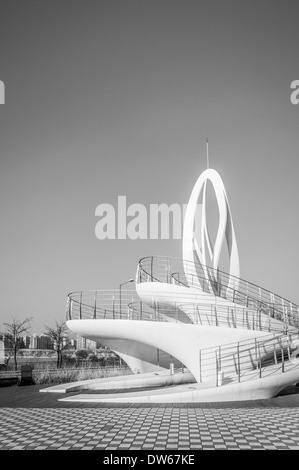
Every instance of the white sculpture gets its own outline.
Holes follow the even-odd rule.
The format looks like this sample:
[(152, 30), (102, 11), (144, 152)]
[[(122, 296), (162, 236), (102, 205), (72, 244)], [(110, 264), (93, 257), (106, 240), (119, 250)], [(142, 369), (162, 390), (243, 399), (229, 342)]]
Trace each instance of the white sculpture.
[[(67, 312), (67, 325), (73, 332), (98, 341), (117, 353), (130, 367), (133, 372), (140, 372), (137, 386), (156, 386), (159, 378), (159, 385), (182, 384), (176, 388), (131, 393), (97, 397), (96, 401), (127, 402), (187, 402), (243, 400), (275, 396), (282, 388), (299, 381), (298, 341), (299, 307), (278, 296), (274, 296), (268, 291), (240, 279), (239, 257), (235, 233), (227, 195), (221, 178), (216, 170), (208, 168), (200, 175), (193, 188), (186, 211), (183, 232), (182, 258), (179, 273), (169, 264), (169, 258), (149, 257), (143, 258), (138, 265), (136, 280), (136, 291), (128, 292), (126, 297), (103, 291), (90, 292), (70, 294)], [(211, 183), (220, 215), (214, 243), (210, 236), (207, 217), (208, 208), (207, 203), (208, 187)], [(160, 351), (181, 362), (189, 373), (174, 374), (162, 367), (159, 357)], [(223, 273), (219, 265), (226, 242), (228, 253), (228, 268)], [(195, 232), (198, 203), (201, 207), (199, 230)], [(125, 380), (121, 377), (119, 386), (124, 387)], [(129, 389), (132, 385), (132, 377), (127, 380)], [(137, 303), (132, 297), (137, 293)], [(190, 374), (193, 382), (190, 387)]]
[[(240, 276), (239, 258), (235, 233), (231, 214), (227, 196), (223, 182), (218, 172), (213, 169), (206, 169), (199, 177), (192, 191), (187, 208), (184, 221), (183, 238), (183, 255), (185, 275), (189, 285), (194, 282), (194, 275), (198, 276), (196, 269), (196, 263), (200, 263), (206, 279), (210, 279), (209, 284), (209, 291), (217, 294), (220, 279), (217, 275), (219, 268), (219, 262), (224, 242), (226, 240), (229, 256), (229, 268), (228, 273), (230, 277), (228, 286), (230, 290), (238, 288), (238, 279)], [(219, 224), (214, 246), (212, 245), (207, 224), (207, 186), (209, 180), (214, 188), (219, 211)], [(200, 234), (195, 233), (195, 220), (197, 213), (198, 203), (202, 204)], [(209, 265), (208, 256), (211, 262), (211, 266), (212, 270), (207, 269)], [(198, 281), (201, 284), (200, 278)], [(199, 241), (197, 238), (199, 234)]]

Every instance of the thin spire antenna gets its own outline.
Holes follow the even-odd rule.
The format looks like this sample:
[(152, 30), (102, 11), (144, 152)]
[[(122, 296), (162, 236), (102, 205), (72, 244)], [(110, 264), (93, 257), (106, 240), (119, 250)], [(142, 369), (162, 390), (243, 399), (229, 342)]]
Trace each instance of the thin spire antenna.
[(208, 137), (206, 140), (206, 146), (207, 162), (207, 170), (209, 167), (209, 152), (208, 141)]

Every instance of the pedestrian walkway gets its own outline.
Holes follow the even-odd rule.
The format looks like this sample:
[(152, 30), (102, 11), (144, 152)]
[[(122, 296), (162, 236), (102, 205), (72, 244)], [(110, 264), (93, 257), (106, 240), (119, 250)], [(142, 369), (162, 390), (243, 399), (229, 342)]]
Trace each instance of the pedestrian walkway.
[(33, 386), (0, 388), (0, 450), (42, 450), (131, 450), (215, 450), (299, 450), (299, 388), (294, 386), (287, 389), (278, 397), (272, 399), (229, 403), (173, 404), (154, 405), (134, 404), (96, 404), (59, 402), (60, 395), (39, 392), (41, 386)]

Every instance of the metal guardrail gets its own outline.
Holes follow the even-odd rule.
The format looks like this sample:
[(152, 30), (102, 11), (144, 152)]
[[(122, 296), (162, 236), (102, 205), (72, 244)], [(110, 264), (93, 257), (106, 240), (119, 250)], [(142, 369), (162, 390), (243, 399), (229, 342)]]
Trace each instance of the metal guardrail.
[[(112, 319), (152, 321), (158, 321), (162, 322), (173, 321), (185, 323), (204, 324), (256, 330), (283, 333), (294, 332), (298, 331), (298, 320), (295, 309), (285, 315), (275, 309), (265, 309), (264, 305), (253, 308), (240, 305), (235, 303), (229, 304), (213, 303), (209, 304), (195, 301), (196, 297), (192, 291), (177, 294), (174, 302), (172, 291), (163, 291), (163, 297), (170, 307), (156, 301), (153, 295), (152, 307), (141, 301), (135, 290), (127, 290), (122, 292), (121, 305), (118, 291), (112, 290), (99, 290), (95, 291), (80, 291), (69, 294), (67, 303), (66, 320), (83, 319)], [(189, 296), (191, 302), (186, 302)]]
[(299, 344), (299, 334), (294, 335), (264, 336), (260, 338), (251, 339), (224, 345), (217, 347), (211, 347), (199, 350), (199, 360), (200, 382), (205, 381), (211, 381), (215, 380), (215, 385), (219, 387), (219, 373), (222, 373), (222, 379), (233, 380), (240, 382), (260, 378), (277, 373), (283, 373), (294, 368), (298, 368)]
[[(192, 262), (186, 279), (184, 267), (188, 271), (188, 262), (170, 257), (148, 257), (140, 260), (137, 271), (136, 283), (154, 282), (191, 287), (190, 292), (176, 293), (175, 301), (171, 287), (169, 291), (163, 290), (164, 303), (158, 302), (154, 294), (150, 305), (143, 303), (135, 290), (103, 290), (74, 292), (68, 295), (66, 315), (67, 320), (84, 319), (113, 319), (164, 322), (175, 322), (251, 329), (261, 331), (268, 331), (271, 335), (251, 340), (245, 340), (222, 346), (199, 349), (199, 359), (200, 381), (215, 380), (215, 385), (219, 386), (219, 374), (226, 376), (226, 380), (244, 381), (274, 373), (283, 373), (293, 367), (298, 367), (298, 361), (293, 361), (294, 355), (299, 357), (299, 306), (252, 283), (236, 278), (234, 283), (229, 275), (220, 271), (216, 272), (207, 267), (204, 271), (200, 265), (195, 265), (196, 273), (191, 273)], [(216, 302), (208, 304), (196, 300), (196, 291), (212, 294)], [(173, 364), (174, 360), (169, 354), (166, 360)], [(221, 303), (221, 299), (229, 300), (229, 304)], [(190, 302), (186, 302), (187, 297), (190, 296)], [(208, 278), (204, 273), (208, 271)]]
[(77, 319), (126, 319), (128, 304), (138, 300), (139, 298), (135, 290), (125, 290), (123, 289), (121, 293), (117, 290), (105, 290), (83, 291), (70, 293), (67, 298), (66, 315), (66, 320)]
[[(217, 297), (222, 298), (251, 309), (260, 311), (285, 323), (285, 330), (286, 332), (289, 324), (299, 329), (299, 306), (282, 297), (252, 283), (248, 281), (230, 275), (225, 272), (185, 260), (168, 257), (156, 256), (142, 258), (139, 262), (136, 277), (136, 283), (149, 282), (160, 282), (194, 288), (206, 293), (212, 294)], [(207, 277), (205, 273), (209, 273)]]
[[(283, 322), (277, 322), (275, 318), (266, 315), (260, 311), (240, 306), (213, 305), (188, 303), (178, 303), (171, 309), (161, 306), (155, 301), (152, 308), (139, 300), (135, 291), (123, 291), (122, 296), (122, 303), (120, 307), (116, 291), (106, 290), (102, 291), (88, 291), (69, 294), (67, 313), (67, 320), (82, 319), (96, 319), (101, 320), (110, 319), (186, 323), (186, 318), (193, 324), (208, 324), (214, 326), (222, 326), (272, 332), (272, 334), (266, 335), (259, 339), (245, 340), (217, 347), (199, 349), (199, 366), (201, 379), (218, 381), (218, 372), (228, 373), (231, 379), (240, 381), (249, 380), (257, 376), (261, 377), (272, 368), (273, 373), (284, 372), (285, 367), (295, 350), (299, 350), (299, 335), (296, 330), (292, 333), (286, 334)], [(175, 371), (183, 369), (184, 365), (167, 353), (160, 351), (158, 361), (162, 367), (168, 368), (173, 362)], [(173, 294), (170, 290), (169, 299), (173, 299)], [(255, 371), (251, 376), (249, 371)]]

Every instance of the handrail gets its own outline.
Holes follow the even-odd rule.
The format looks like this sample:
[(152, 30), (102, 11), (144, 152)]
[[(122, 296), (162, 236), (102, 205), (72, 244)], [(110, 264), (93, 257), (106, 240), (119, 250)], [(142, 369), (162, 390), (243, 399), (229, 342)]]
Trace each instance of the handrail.
[(66, 316), (66, 320), (77, 319), (82, 319), (86, 314), (88, 318), (102, 318), (101, 315), (110, 315), (114, 318), (119, 318), (122, 314), (126, 314), (128, 304), (139, 298), (135, 290), (128, 290), (122, 289), (121, 294), (119, 289), (109, 290), (91, 290), (72, 292), (67, 295)]
[[(208, 324), (214, 326), (223, 326), (235, 328), (244, 328), (262, 331), (270, 331), (268, 335), (239, 341), (206, 348), (199, 348), (199, 377), (202, 382), (216, 381), (216, 386), (220, 386), (218, 374), (224, 374), (227, 380), (239, 382), (265, 376), (272, 373), (283, 373), (298, 365), (298, 359), (294, 363), (292, 355), (295, 351), (299, 353), (299, 336), (298, 331), (285, 331), (283, 322), (278, 322), (275, 318), (267, 317), (261, 312), (251, 308), (235, 305), (233, 306), (195, 303), (194, 301), (178, 303), (171, 309), (162, 306), (155, 302), (150, 306), (142, 302), (134, 290), (125, 290), (121, 291), (122, 305), (119, 306), (119, 291), (115, 290), (75, 291), (68, 295), (67, 310), (67, 320), (82, 319), (112, 319), (166, 322), (186, 322), (186, 318), (193, 324)], [(173, 293), (169, 290), (169, 299), (173, 298)], [(194, 293), (190, 293), (190, 299), (194, 298)]]
[[(272, 325), (272, 334), (265, 335), (258, 337), (206, 348), (199, 348), (199, 355), (200, 381), (216, 380), (216, 386), (220, 386), (218, 373), (222, 373), (226, 379), (241, 382), (264, 376), (273, 373), (284, 373), (294, 366), (298, 367), (298, 359), (294, 362), (292, 354), (299, 351), (299, 334), (294, 332), (287, 334)], [(119, 311), (109, 309), (108, 300), (114, 305), (110, 295), (116, 291), (95, 291), (76, 292), (70, 293), (67, 301), (72, 303), (72, 307), (67, 316), (68, 320), (81, 318), (98, 319), (115, 319), (164, 322), (174, 321), (180, 322), (188, 309), (193, 309), (198, 306), (199, 318), (204, 322), (204, 315), (208, 313), (208, 304), (177, 304), (174, 315), (171, 319), (169, 310), (158, 305), (153, 308), (136, 299), (135, 291), (122, 291), (122, 297), (127, 304)], [(234, 309), (235, 317), (233, 327), (240, 327), (242, 320), (241, 313), (250, 313), (251, 309), (241, 308)], [(218, 325), (227, 318), (224, 313), (225, 306), (218, 305), (217, 310), (217, 319)], [(255, 324), (249, 325), (250, 329), (256, 329), (262, 331), (267, 331), (267, 325), (258, 318)], [(94, 303), (91, 301), (96, 298), (98, 299), (94, 316)], [(135, 301), (127, 302), (133, 295)], [(86, 297), (90, 298), (90, 303)], [(244, 322), (243, 327), (247, 327)], [(97, 292), (97, 296), (93, 294)]]
[[(294, 325), (299, 326), (299, 307), (288, 300), (250, 282), (237, 278), (219, 270), (215, 270), (207, 266), (206, 269), (215, 274), (220, 275), (220, 282), (215, 286), (213, 294), (217, 297), (222, 297), (235, 303), (261, 309), (267, 314), (272, 310), (272, 316), (277, 317), (281, 316), (285, 318), (285, 322), (288, 323), (287, 317), (297, 317), (294, 321)], [(148, 282), (149, 278), (152, 280), (157, 278), (159, 282), (173, 283), (174, 280), (180, 286), (189, 287), (191, 277), (191, 287), (195, 288), (207, 293), (211, 293), (211, 280), (204, 275), (204, 271), (199, 263), (192, 263), (189, 261), (168, 257), (157, 256), (153, 257), (144, 257), (139, 261), (136, 278), (136, 283)], [(189, 283), (187, 282), (184, 267), (188, 266), (193, 270), (189, 275)], [(231, 278), (236, 279), (237, 288), (231, 288)], [(148, 268), (149, 262), (151, 270), (149, 272)], [(167, 274), (164, 273), (167, 268)], [(196, 269), (194, 273), (194, 265)]]
[(181, 300), (178, 294), (177, 301), (173, 303), (173, 292), (164, 292), (164, 300), (172, 302), (171, 307), (161, 305), (153, 299), (151, 306), (142, 302), (135, 291), (122, 291), (122, 302), (120, 310), (119, 293), (114, 290), (98, 290), (96, 291), (81, 291), (70, 293), (68, 297), (66, 316), (67, 320), (76, 319), (121, 319), (168, 322), (175, 322), (212, 325), (281, 333), (298, 332), (298, 323), (289, 316), (287, 323), (284, 317), (271, 316), (269, 310), (267, 315), (260, 309), (233, 304), (203, 303), (196, 299), (193, 292), (189, 293), (190, 302), (185, 301), (189, 294), (184, 293)]
[(293, 356), (299, 352), (298, 346), (299, 344), (299, 334), (291, 335), (282, 335), (272, 336), (264, 336), (257, 338), (231, 343), (215, 347), (204, 348), (199, 350), (199, 355), (200, 381), (216, 380), (216, 386), (219, 386), (218, 373), (221, 372), (229, 381), (236, 380), (239, 382), (260, 378), (279, 372), (283, 373), (294, 368), (298, 368), (298, 358)]
[[(295, 352), (299, 354), (299, 306), (286, 299), (254, 284), (209, 267), (202, 268), (201, 264), (170, 257), (154, 256), (143, 258), (139, 261), (136, 276), (136, 284), (147, 282), (173, 284), (183, 287), (173, 295), (173, 288), (165, 289), (161, 298), (153, 292), (151, 300), (145, 303), (140, 299), (136, 290), (119, 289), (78, 291), (68, 294), (66, 316), (66, 320), (87, 319), (115, 319), (144, 321), (185, 323), (256, 330), (270, 333), (256, 338), (199, 349), (198, 354), (200, 381), (215, 381), (218, 388), (222, 383), (218, 374), (225, 374), (226, 380), (239, 382), (259, 378), (271, 373), (284, 373), (294, 367), (298, 367), (299, 359), (293, 360)], [(236, 284), (232, 286), (231, 278), (236, 279)], [(201, 292), (211, 294), (211, 296), (202, 296)]]
[[(197, 262), (191, 262), (191, 261), (173, 257), (156, 255), (154, 256), (150, 256), (144, 257), (139, 260), (138, 268), (144, 269), (141, 265), (146, 261), (150, 259), (157, 260), (166, 260), (172, 262), (178, 262), (181, 264), (186, 264), (192, 267), (194, 264), (197, 269), (203, 270), (201, 268), (206, 268), (210, 272), (214, 274), (219, 274), (227, 278), (235, 280), (235, 285), (238, 285), (239, 282), (244, 283), (249, 286), (253, 287), (264, 292), (268, 294), (270, 298), (274, 296), (284, 300), (284, 302), (291, 304), (296, 307), (299, 307), (296, 304), (264, 288), (242, 278), (237, 277), (219, 269), (215, 270), (215, 269), (211, 267), (206, 265), (202, 265)], [(206, 276), (201, 278), (210, 281)], [(182, 274), (185, 278), (185, 274), (182, 270)], [(160, 282), (165, 282), (160, 279), (157, 280)], [(138, 279), (138, 276), (135, 278)]]

